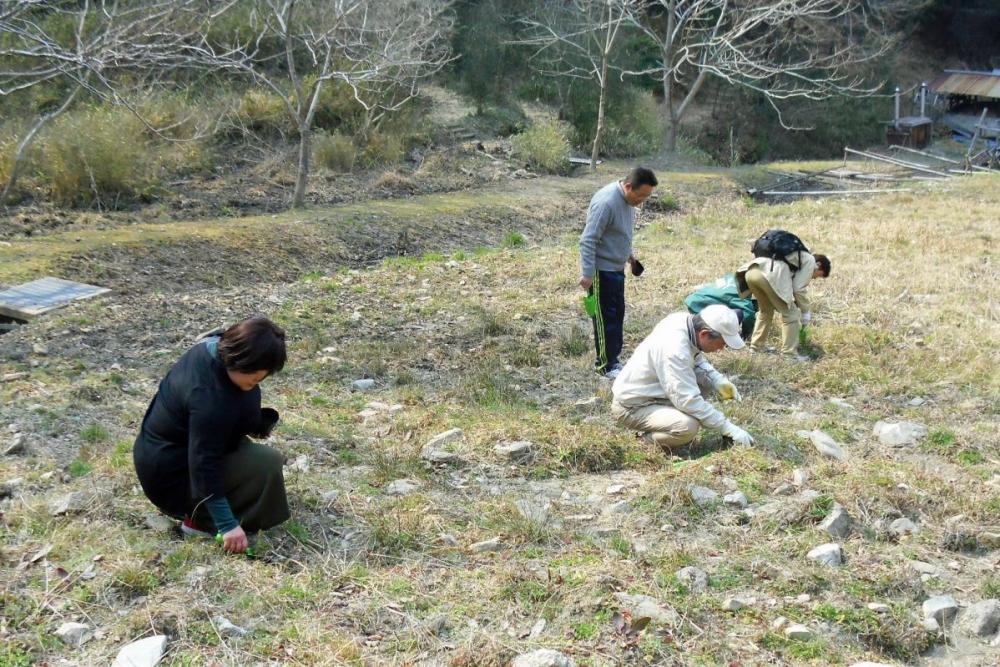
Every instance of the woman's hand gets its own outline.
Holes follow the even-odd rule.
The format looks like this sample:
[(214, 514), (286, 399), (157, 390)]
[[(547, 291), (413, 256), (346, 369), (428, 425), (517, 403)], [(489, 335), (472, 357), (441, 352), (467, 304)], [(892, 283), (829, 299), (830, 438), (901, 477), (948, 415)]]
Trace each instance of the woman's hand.
[(242, 527), (238, 526), (223, 534), (222, 546), (225, 551), (231, 553), (242, 553), (246, 551), (248, 547), (248, 539)]

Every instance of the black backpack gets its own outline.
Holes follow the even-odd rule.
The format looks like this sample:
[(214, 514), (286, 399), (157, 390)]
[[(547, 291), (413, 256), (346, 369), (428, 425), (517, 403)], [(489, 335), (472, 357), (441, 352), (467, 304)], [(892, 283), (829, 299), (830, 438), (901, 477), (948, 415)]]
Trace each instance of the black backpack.
[[(753, 243), (751, 249), (754, 256), (772, 258), (772, 268), (774, 259), (785, 262), (794, 274), (801, 265), (801, 252), (811, 252), (795, 234), (779, 229), (769, 229)], [(794, 265), (787, 261), (787, 256), (799, 252), (799, 258), (798, 266)]]

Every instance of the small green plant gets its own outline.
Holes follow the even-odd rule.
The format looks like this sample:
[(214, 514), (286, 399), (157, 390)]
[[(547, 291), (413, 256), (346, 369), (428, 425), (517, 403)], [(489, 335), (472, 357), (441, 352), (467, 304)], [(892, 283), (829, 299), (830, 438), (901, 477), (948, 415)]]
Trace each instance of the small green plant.
[(817, 497), (811, 501), (807, 512), (807, 516), (814, 521), (822, 521), (828, 515), (836, 503), (833, 498), (825, 494)]
[(595, 638), (599, 633), (599, 627), (595, 622), (589, 621), (586, 621), (573, 624), (573, 633), (575, 638), (581, 640), (589, 640)]
[(985, 457), (978, 451), (970, 449), (964, 449), (956, 455), (957, 462), (967, 466), (972, 466), (981, 464), (985, 462)]
[(289, 520), (283, 525), (287, 533), (297, 540), (304, 543), (310, 541), (311, 538), (308, 529), (300, 523), (294, 520)]
[(570, 145), (559, 123), (546, 121), (534, 125), (512, 139), (514, 157), (523, 161), (536, 170), (551, 173), (562, 173), (567, 169), (570, 152)]
[(284, 103), (279, 96), (257, 88), (253, 88), (246, 91), (241, 99), (236, 113), (237, 123), (241, 126), (265, 135), (283, 135), (294, 130), (294, 123)]
[(511, 249), (524, 247), (527, 243), (525, 237), (521, 234), (517, 232), (509, 232), (504, 238), (501, 245), (505, 248)]
[(631, 551), (631, 545), (627, 539), (620, 535), (614, 535), (610, 541), (611, 547), (619, 554), (626, 557), (630, 555)]
[(109, 434), (106, 428), (99, 424), (91, 424), (82, 429), (80, 435), (82, 442), (89, 444), (95, 444), (103, 442), (109, 438)]
[(90, 473), (93, 469), (93, 465), (89, 462), (78, 458), (70, 463), (66, 471), (74, 478), (82, 477)]
[(571, 357), (578, 357), (586, 353), (590, 348), (590, 340), (588, 334), (583, 327), (574, 323), (568, 330), (564, 330), (560, 335), (559, 340), (559, 347), (560, 351), (564, 356)]
[(138, 597), (147, 595), (160, 584), (157, 575), (146, 566), (141, 564), (128, 564), (117, 571), (114, 575), (113, 581), (116, 588), (129, 597)]

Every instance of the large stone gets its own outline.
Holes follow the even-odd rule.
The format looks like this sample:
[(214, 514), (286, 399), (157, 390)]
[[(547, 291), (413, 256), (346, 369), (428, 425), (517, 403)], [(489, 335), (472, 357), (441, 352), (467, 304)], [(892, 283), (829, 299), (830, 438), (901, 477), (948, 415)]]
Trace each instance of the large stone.
[(831, 536), (839, 539), (843, 539), (849, 536), (852, 530), (853, 521), (846, 509), (839, 505), (835, 505), (831, 511), (823, 521), (819, 524), (819, 528), (825, 531)]
[(164, 635), (155, 635), (129, 644), (120, 649), (112, 667), (154, 667), (159, 663), (163, 656), (168, 638)]
[(220, 635), (231, 637), (241, 637), (248, 634), (248, 630), (234, 624), (226, 618), (222, 616), (218, 616), (214, 618), (215, 626)]
[(71, 646), (81, 646), (93, 636), (88, 625), (75, 622), (65, 622), (53, 633), (64, 643)]
[(819, 564), (830, 566), (839, 566), (843, 563), (841, 546), (836, 543), (827, 543), (814, 548), (807, 553), (807, 558)]
[(889, 533), (898, 538), (904, 537), (908, 535), (913, 535), (919, 532), (919, 528), (914, 522), (905, 517), (894, 520), (889, 527)]
[(599, 396), (594, 396), (589, 398), (577, 400), (574, 404), (574, 411), (578, 414), (590, 414), (598, 410), (603, 405), (604, 401)]
[(533, 443), (529, 441), (516, 441), (512, 442), (505, 442), (495, 446), (494, 451), (500, 456), (512, 463), (529, 463), (534, 459), (535, 453), (535, 449)]
[(959, 621), (959, 628), (968, 635), (975, 637), (988, 637), (996, 633), (1000, 624), (1000, 600), (994, 599), (988, 599), (969, 606), (962, 614)]
[(555, 650), (547, 649), (539, 649), (528, 653), (522, 654), (516, 657), (512, 663), (512, 667), (575, 667), (574, 661), (564, 654)]
[(729, 494), (727, 494), (723, 497), (723, 501), (726, 505), (740, 508), (744, 508), (748, 506), (749, 502), (746, 496), (740, 491), (736, 491)]
[(847, 456), (843, 446), (838, 443), (830, 436), (819, 429), (810, 431), (797, 431), (798, 435), (810, 441), (818, 452), (824, 456), (841, 461), (845, 460)]
[(404, 496), (418, 491), (423, 485), (418, 481), (410, 479), (399, 479), (391, 481), (385, 488), (385, 494), (392, 496)]
[(677, 624), (679, 620), (677, 613), (673, 610), (663, 605), (652, 597), (644, 595), (636, 595), (620, 592), (613, 595), (618, 602), (631, 613), (633, 619), (647, 617), (656, 622), (671, 625)]
[(878, 421), (872, 431), (882, 444), (890, 446), (901, 446), (915, 443), (927, 434), (927, 428), (923, 425), (906, 421), (896, 422)]
[(523, 498), (514, 502), (515, 506), (519, 514), (530, 522), (535, 524), (542, 525), (547, 524), (551, 509), (551, 505), (548, 501)]
[(176, 525), (175, 521), (161, 514), (151, 514), (146, 515), (144, 519), (144, 523), (146, 527), (155, 532), (169, 533), (173, 531)]
[(461, 443), (464, 438), (464, 434), (462, 428), (453, 428), (436, 435), (429, 440), (424, 446), (426, 448), (443, 448), (450, 445)]
[(799, 487), (806, 485), (809, 479), (809, 474), (807, 470), (801, 468), (797, 468), (793, 470), (793, 479), (792, 483), (796, 486)]
[(485, 553), (498, 551), (503, 547), (499, 537), (491, 538), (491, 539), (475, 543), (474, 543), (469, 546), (469, 550), (475, 553)]
[(14, 455), (23, 453), (25, 451), (24, 436), (22, 433), (14, 433), (3, 448), (3, 455)]
[(688, 492), (692, 501), (700, 507), (706, 507), (715, 503), (719, 499), (719, 494), (713, 490), (706, 487), (692, 485), (688, 487)]
[(55, 500), (50, 506), (50, 511), (53, 516), (60, 516), (68, 514), (79, 513), (86, 511), (91, 508), (108, 499), (108, 493), (86, 490), (88, 491), (78, 491), (67, 494)]
[(364, 379), (359, 379), (352, 382), (352, 389), (361, 392), (369, 392), (375, 389), (375, 380), (370, 378), (362, 378)]
[(688, 566), (677, 571), (676, 576), (679, 582), (683, 584), (693, 593), (700, 594), (706, 592), (708, 587), (708, 577), (706, 573), (699, 568)]
[(792, 624), (785, 629), (784, 632), (785, 636), (792, 640), (803, 641), (809, 641), (814, 637), (814, 633), (807, 627), (801, 624)]
[(939, 625), (943, 627), (952, 621), (958, 613), (958, 606), (955, 600), (951, 596), (943, 595), (938, 595), (925, 600), (922, 606), (922, 610), (924, 617), (934, 619)]

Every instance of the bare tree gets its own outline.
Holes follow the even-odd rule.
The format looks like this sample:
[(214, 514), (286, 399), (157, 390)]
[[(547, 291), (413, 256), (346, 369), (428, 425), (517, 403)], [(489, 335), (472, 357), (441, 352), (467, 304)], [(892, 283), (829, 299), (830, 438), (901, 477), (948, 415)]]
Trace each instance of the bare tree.
[[(84, 0), (77, 2), (34, 0), (15, 0), (0, 3), (0, 96), (15, 95), (45, 84), (62, 92), (62, 100), (50, 111), (40, 114), (29, 127), (19, 142), (8, 179), (0, 195), (3, 204), (16, 185), (25, 153), (44, 126), (66, 111), (82, 94), (126, 106), (142, 119), (119, 77), (121, 73), (161, 75), (165, 71), (205, 64), (204, 37), (212, 20), (235, 4), (235, 0), (213, 3), (208, 0), (153, 0), (130, 2), (106, 0)], [(58, 29), (58, 24), (70, 21), (74, 28), (68, 36)], [(212, 61), (221, 56), (217, 53), (212, 53)], [(143, 88), (133, 81), (132, 88)]]
[(625, 22), (637, 9), (637, 0), (567, 0), (569, 1), (543, 4), (535, 17), (522, 19), (527, 35), (515, 43), (537, 47), (532, 59), (541, 64), (540, 71), (548, 75), (577, 77), (595, 81), (599, 89), (597, 121), (591, 150), (590, 167), (595, 170), (604, 131), (608, 76), (614, 51)]
[(669, 150), (675, 150), (679, 124), (709, 76), (759, 93), (773, 106), (783, 127), (791, 129), (782, 116), (781, 102), (795, 98), (824, 99), (837, 95), (862, 96), (873, 94), (879, 86), (866, 83), (857, 73), (863, 64), (885, 53), (892, 43), (885, 36), (882, 13), (872, 8), (881, 3), (868, 0), (649, 0), (641, 12), (633, 12), (629, 19), (659, 47), (659, 61), (654, 66), (627, 72), (633, 75), (653, 75), (661, 80)]
[[(352, 89), (356, 101), (364, 109), (365, 131), (379, 123), (386, 112), (398, 109), (415, 95), (419, 80), (437, 71), (448, 61), (447, 36), (451, 26), (447, 0), (264, 0), (255, 4), (250, 14), (250, 22), (255, 34), (244, 43), (227, 45), (217, 66), (248, 75), (279, 97), (296, 125), (299, 137), (297, 176), (292, 207), (303, 207), (310, 168), (313, 125), (324, 85), (331, 80), (342, 81)], [(261, 55), (261, 43), (276, 36), (282, 45), (284, 72), (276, 71), (275, 63)]]

